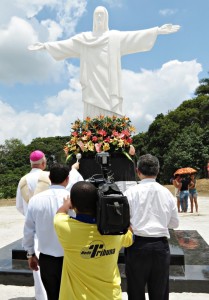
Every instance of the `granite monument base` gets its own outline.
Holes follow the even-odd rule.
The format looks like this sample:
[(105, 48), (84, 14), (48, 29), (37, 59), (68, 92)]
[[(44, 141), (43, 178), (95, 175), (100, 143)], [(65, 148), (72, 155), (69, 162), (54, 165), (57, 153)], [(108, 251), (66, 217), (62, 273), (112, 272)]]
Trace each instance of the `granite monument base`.
[(8, 285), (27, 286), (33, 286), (34, 282), (32, 272), (29, 268), (28, 265), (25, 252), (22, 248), (21, 243), (22, 243), (22, 239), (20, 239), (0, 249), (0, 284)]
[[(127, 158), (124, 154), (118, 153), (111, 153), (110, 156), (108, 169), (113, 175), (114, 181), (137, 181), (138, 179), (135, 170), (136, 168), (134, 158), (133, 161)], [(82, 157), (79, 161), (80, 162), (79, 171), (85, 180), (90, 178), (96, 174), (102, 174), (101, 166), (97, 161), (95, 155), (91, 155), (93, 156), (86, 157)], [(68, 163), (70, 167), (76, 162), (76, 158), (72, 158)]]
[[(171, 238), (169, 242), (171, 252), (170, 275), (169, 283), (170, 285), (170, 292), (181, 292), (204, 293), (209, 293), (209, 246), (199, 234), (197, 231), (174, 230), (170, 230)], [(32, 272), (28, 269), (25, 251), (22, 250), (21, 244), (21, 240), (16, 241), (0, 249), (0, 284), (8, 285), (31, 286), (34, 284), (33, 279)], [(118, 263), (122, 280), (122, 289), (124, 293), (127, 287), (126, 282), (124, 259), (124, 251), (122, 250), (119, 256)]]

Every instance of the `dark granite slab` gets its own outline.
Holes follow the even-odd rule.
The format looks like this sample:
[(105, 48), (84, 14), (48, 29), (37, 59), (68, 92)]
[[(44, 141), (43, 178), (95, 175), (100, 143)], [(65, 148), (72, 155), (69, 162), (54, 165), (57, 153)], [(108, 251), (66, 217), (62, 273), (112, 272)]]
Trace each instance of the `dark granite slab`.
[[(184, 252), (179, 244), (177, 237), (174, 230), (169, 230), (170, 234), (169, 244), (171, 256), (170, 265), (181, 266), (183, 266), (183, 270), (185, 263)], [(125, 262), (124, 249), (121, 249), (119, 256), (118, 263), (120, 264), (124, 264)]]
[(0, 249), (0, 284), (8, 285), (29, 286), (33, 286), (34, 284), (32, 272), (28, 267), (27, 260), (25, 259), (12, 259), (12, 255), (13, 249), (17, 249), (22, 250), (22, 248), (21, 243), (22, 239), (20, 239)]
[[(202, 237), (198, 233), (197, 231), (186, 231), (176, 230), (170, 232), (171, 236), (170, 245), (171, 253), (173, 253), (173, 263), (171, 255), (170, 276), (169, 284), (171, 292), (182, 292), (205, 293), (209, 293), (209, 247)], [(0, 249), (0, 284), (20, 285), (33, 286), (33, 278), (32, 273), (28, 268), (24, 250), (22, 252), (21, 239), (5, 247)], [(122, 290), (126, 292), (126, 281), (123, 250), (119, 258), (119, 263), (118, 263), (121, 275), (122, 283)]]

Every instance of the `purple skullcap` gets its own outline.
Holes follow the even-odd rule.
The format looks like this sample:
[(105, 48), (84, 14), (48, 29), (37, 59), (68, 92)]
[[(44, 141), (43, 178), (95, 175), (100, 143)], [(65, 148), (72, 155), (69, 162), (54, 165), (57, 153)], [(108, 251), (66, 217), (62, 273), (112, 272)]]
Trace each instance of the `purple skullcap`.
[(30, 161), (33, 162), (39, 161), (41, 159), (45, 156), (43, 152), (39, 150), (37, 150), (33, 151), (30, 155)]

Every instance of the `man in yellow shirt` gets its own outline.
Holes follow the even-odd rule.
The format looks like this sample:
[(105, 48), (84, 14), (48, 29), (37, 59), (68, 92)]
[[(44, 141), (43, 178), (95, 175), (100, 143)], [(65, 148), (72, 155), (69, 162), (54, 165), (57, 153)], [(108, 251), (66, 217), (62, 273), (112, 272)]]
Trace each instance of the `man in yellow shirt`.
[[(59, 300), (64, 300), (68, 299), (75, 300), (119, 300), (122, 298), (120, 285), (121, 281), (117, 263), (119, 252), (122, 247), (129, 247), (132, 243), (132, 234), (129, 230), (125, 235), (101, 235), (97, 229), (96, 220), (96, 214), (97, 190), (90, 182), (80, 181), (73, 185), (71, 192), (71, 201), (69, 197), (58, 211), (54, 219), (55, 229), (59, 240), (64, 250), (64, 257), (60, 293)], [(76, 218), (68, 217), (67, 213), (70, 208), (74, 209), (76, 213)]]

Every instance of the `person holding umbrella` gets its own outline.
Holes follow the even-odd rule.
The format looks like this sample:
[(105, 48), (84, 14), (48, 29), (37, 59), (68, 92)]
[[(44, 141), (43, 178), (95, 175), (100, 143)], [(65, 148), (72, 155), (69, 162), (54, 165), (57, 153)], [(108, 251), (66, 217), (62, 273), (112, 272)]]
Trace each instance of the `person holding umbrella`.
[(189, 185), (191, 181), (190, 177), (188, 175), (184, 175), (182, 178), (181, 182), (180, 193), (180, 203), (182, 212), (187, 212), (188, 208), (189, 189)]
[(185, 167), (187, 168), (181, 168), (177, 170), (174, 174), (174, 176), (178, 174), (182, 176), (180, 191), (180, 204), (182, 212), (187, 212), (188, 208), (189, 189), (189, 185), (191, 181), (191, 179), (189, 175), (197, 172), (196, 170), (190, 167)]

